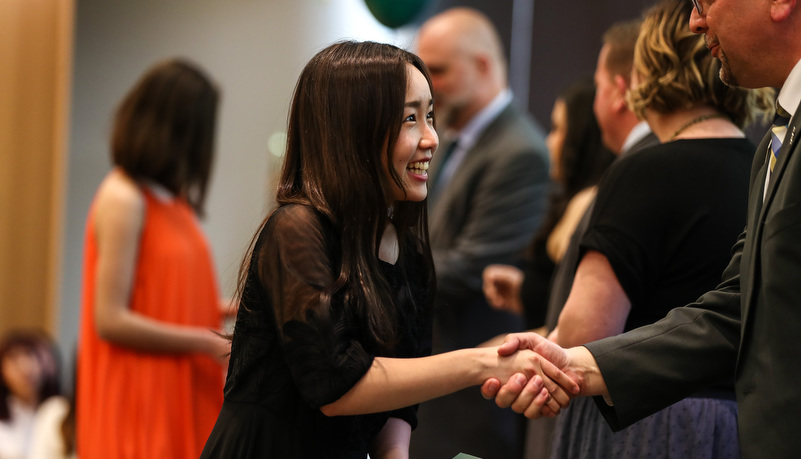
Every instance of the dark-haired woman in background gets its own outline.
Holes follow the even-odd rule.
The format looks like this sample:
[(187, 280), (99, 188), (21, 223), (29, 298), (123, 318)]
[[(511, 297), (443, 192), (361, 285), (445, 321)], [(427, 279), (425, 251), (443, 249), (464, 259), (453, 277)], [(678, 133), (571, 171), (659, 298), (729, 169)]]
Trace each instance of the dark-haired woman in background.
[[(223, 408), (201, 458), (366, 458), (408, 458), (411, 429), (417, 424), (415, 404), (477, 384), (493, 373), (506, 380), (518, 367), (529, 375), (540, 374), (539, 355), (522, 352), (500, 360), (494, 348), (460, 350), (425, 358), (431, 351), (431, 300), (434, 287), (434, 269), (427, 237), (427, 165), (437, 147), (430, 76), (419, 57), (391, 45), (368, 42), (341, 42), (325, 48), (312, 58), (299, 77), (290, 109), (287, 148), (276, 197), (277, 205), (256, 234), (250, 256), (244, 263)], [(549, 403), (568, 401), (564, 392), (554, 394)], [(544, 387), (538, 396), (548, 397)]]
[(27, 459), (31, 449), (33, 430), (37, 413), (44, 402), (60, 394), (59, 365), (57, 350), (51, 339), (42, 333), (20, 330), (8, 333), (0, 343), (0, 459)]
[(488, 301), (493, 307), (525, 315), (526, 329), (535, 329), (544, 325), (552, 276), (556, 265), (562, 258), (575, 228), (595, 196), (597, 182), (615, 158), (614, 154), (603, 145), (600, 129), (593, 111), (595, 87), (592, 79), (582, 79), (568, 86), (555, 100), (551, 116), (551, 128), (546, 141), (550, 156), (551, 169), (550, 174), (555, 186), (549, 197), (548, 209), (544, 220), (531, 242), (523, 269), (508, 265), (490, 265), (483, 271), (484, 291)]
[(202, 214), (212, 163), (218, 89), (198, 66), (183, 60), (169, 60), (152, 67), (128, 93), (117, 110), (110, 148), (114, 167), (102, 182), (93, 201), (87, 220), (84, 259), (82, 320), (78, 351), (77, 416), (77, 455), (83, 459), (117, 458), (142, 459), (162, 458), (197, 459), (222, 402), (222, 371), (219, 358), (227, 352), (227, 341), (212, 331), (220, 328), (220, 298), (210, 250), (196, 217)]

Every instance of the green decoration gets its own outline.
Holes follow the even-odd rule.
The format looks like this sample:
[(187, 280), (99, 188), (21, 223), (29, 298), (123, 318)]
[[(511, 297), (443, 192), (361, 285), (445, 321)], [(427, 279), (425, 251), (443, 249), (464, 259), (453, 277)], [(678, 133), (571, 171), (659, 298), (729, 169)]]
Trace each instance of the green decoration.
[(429, 2), (429, 0), (365, 0), (367, 7), (378, 21), (384, 25), (391, 28), (398, 28), (409, 23), (417, 17)]

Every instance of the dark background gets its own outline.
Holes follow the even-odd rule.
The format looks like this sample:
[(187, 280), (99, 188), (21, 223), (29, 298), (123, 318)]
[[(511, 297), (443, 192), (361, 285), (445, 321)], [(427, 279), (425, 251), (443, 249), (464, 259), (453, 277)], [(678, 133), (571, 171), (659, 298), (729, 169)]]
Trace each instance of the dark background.
[[(646, 8), (653, 4), (655, 0), (575, 0), (570, 2), (558, 0), (431, 0), (413, 23), (419, 24), (432, 15), (454, 6), (472, 7), (486, 14), (496, 26), (502, 38), (507, 58), (512, 48), (512, 20), (515, 3), (524, 10), (533, 10), (529, 39), (531, 44), (529, 68), (520, 62), (510, 62), (510, 82), (518, 104), (528, 110), (547, 130), (549, 123), (551, 109), (556, 95), (566, 86), (576, 79), (593, 75), (604, 31), (615, 22), (640, 17)], [(519, 100), (522, 92), (520, 85), (525, 83), (513, 73), (516, 68), (522, 68), (530, 73), (527, 100)]]

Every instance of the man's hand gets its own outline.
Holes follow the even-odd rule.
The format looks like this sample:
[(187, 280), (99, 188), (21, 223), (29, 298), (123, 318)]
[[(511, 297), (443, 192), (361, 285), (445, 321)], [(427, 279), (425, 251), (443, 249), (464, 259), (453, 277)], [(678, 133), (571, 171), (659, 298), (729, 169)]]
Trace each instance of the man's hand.
[[(536, 333), (509, 334), (498, 350), (499, 355), (508, 355), (520, 349), (531, 349), (555, 365), (551, 367), (543, 364), (546, 380), (545, 387), (551, 389), (557, 383), (553, 382), (561, 375), (556, 369), (561, 370), (577, 384), (571, 387), (561, 386), (565, 392), (572, 395), (593, 395), (606, 393), (606, 388), (594, 359), (585, 347), (577, 347), (566, 350)], [(488, 399), (495, 398), (497, 405), (502, 408), (511, 407), (514, 411), (535, 419), (542, 416), (552, 416), (558, 413), (545, 404), (540, 393), (542, 386), (533, 380), (527, 381), (523, 375), (515, 375), (503, 386), (496, 379), (488, 379), (482, 386), (482, 395)], [(567, 405), (559, 403), (563, 408)], [(593, 384), (587, 382), (592, 380)]]
[(571, 395), (568, 390), (578, 391), (578, 385), (568, 376), (547, 359), (533, 351), (525, 349), (516, 349), (508, 353), (509, 348), (502, 351), (496, 351), (501, 361), (515, 362), (511, 369), (510, 376), (504, 376), (501, 380), (509, 384), (512, 376), (518, 379), (513, 384), (525, 385), (531, 393), (531, 398), (525, 407), (521, 406), (519, 412), (524, 412), (533, 401), (536, 408), (531, 409), (531, 415), (539, 418), (539, 405), (544, 404), (546, 413), (556, 414), (570, 403)]

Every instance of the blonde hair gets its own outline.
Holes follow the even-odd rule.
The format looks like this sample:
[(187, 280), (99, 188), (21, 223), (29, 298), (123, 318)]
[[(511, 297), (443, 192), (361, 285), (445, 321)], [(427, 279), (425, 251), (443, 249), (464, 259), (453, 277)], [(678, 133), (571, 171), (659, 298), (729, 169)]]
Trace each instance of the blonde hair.
[(717, 59), (713, 58), (706, 47), (702, 36), (693, 33), (688, 26), (693, 3), (683, 0), (665, 0), (650, 8), (645, 14), (641, 31), (634, 52), (634, 70), (638, 78), (637, 86), (628, 91), (627, 100), (632, 110), (642, 120), (646, 109), (662, 114), (700, 106), (709, 106), (728, 116), (737, 125), (742, 128), (759, 118), (772, 115), (774, 104), (774, 89), (766, 88), (753, 90), (728, 86), (719, 79), (721, 64)]

